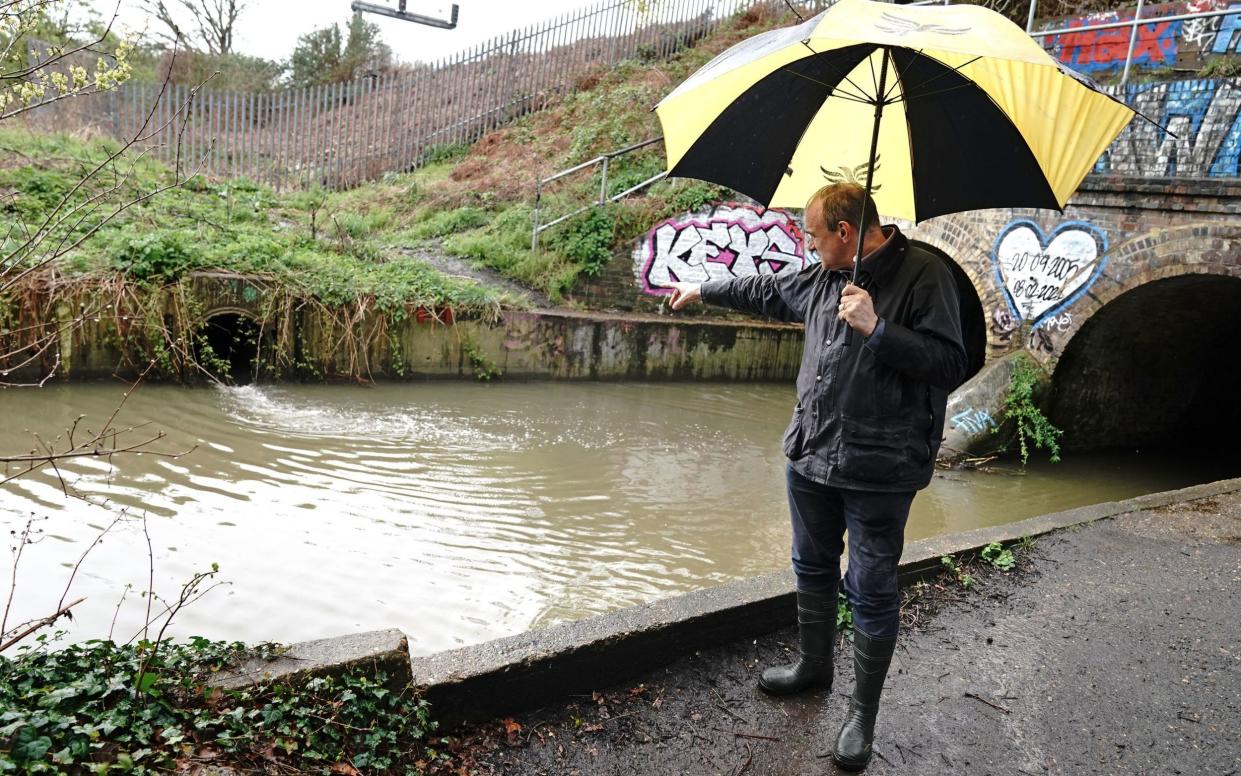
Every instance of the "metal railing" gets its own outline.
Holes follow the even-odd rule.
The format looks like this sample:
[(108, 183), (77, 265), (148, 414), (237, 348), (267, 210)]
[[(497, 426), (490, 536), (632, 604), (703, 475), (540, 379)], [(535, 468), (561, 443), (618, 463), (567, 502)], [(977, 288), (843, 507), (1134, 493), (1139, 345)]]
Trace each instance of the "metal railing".
[[(701, 39), (731, 14), (768, 0), (672, 0), (651, 5), (647, 14), (633, 0), (600, 0), (594, 5), (510, 33), (436, 62), (350, 82), (259, 92), (238, 92), (130, 81), (114, 91), (50, 103), (28, 114), (23, 122), (38, 129), (103, 131), (121, 138), (132, 137), (149, 115), (161, 130), (147, 143), (150, 154), (170, 165), (180, 151), (210, 175), (222, 178), (244, 176), (282, 188), (325, 187), (338, 190), (376, 179), (388, 172), (413, 170), (448, 146), (467, 143), (525, 113), (546, 107), (612, 63), (634, 56), (663, 58)], [(1131, 31), (1121, 82), (1129, 80), (1138, 46), (1140, 26), (1241, 15), (1241, 7), (1143, 18), (1148, 2), (1139, 0), (1133, 19), (1035, 31), (1036, 0), (1032, 2), (1027, 25), (1028, 34), (1048, 46), (1060, 35), (1129, 27)], [(829, 4), (824, 0), (796, 1), (808, 15)], [(31, 41), (31, 59), (47, 46)], [(940, 4), (945, 0), (916, 0), (917, 4)]]
[[(1045, 30), (1033, 30), (1034, 18), (1038, 0), (1032, 0), (1026, 31), (1035, 39), (1044, 39), (1057, 35), (1131, 27), (1131, 32), (1120, 84), (1127, 83), (1131, 70), (1140, 25), (1147, 24), (1175, 22), (1235, 15), (1241, 15), (1241, 6), (1234, 6), (1227, 9), (1162, 16), (1141, 17), (1145, 0), (1138, 0), (1133, 19)], [(1046, 46), (1046, 41), (1040, 41), (1040, 45)]]
[[(607, 195), (608, 171), (610, 160), (662, 141), (663, 135), (603, 154), (557, 173), (549, 177), (537, 180), (532, 218), (531, 251), (537, 251), (539, 234), (595, 207), (619, 200), (656, 182), (666, 176), (666, 172), (659, 173), (611, 197)], [(540, 224), (540, 211), (543, 189), (545, 185), (572, 174), (600, 164), (602, 169), (599, 196), (597, 200), (559, 217), (545, 224)]]
[[(131, 81), (110, 92), (49, 102), (26, 115), (23, 122), (35, 129), (104, 131), (119, 138), (132, 138), (150, 114), (162, 130), (151, 137), (145, 150), (164, 163), (190, 159), (206, 174), (219, 178), (247, 177), (283, 189), (321, 186), (331, 189), (347, 188), (382, 177), (387, 172), (413, 170), (449, 147), (469, 143), (521, 115), (546, 107), (628, 58), (663, 59), (697, 42), (734, 14), (766, 0), (669, 0), (647, 6), (628, 0), (596, 0), (592, 4), (513, 31), (431, 63), (414, 64), (348, 82), (250, 92), (227, 90)], [(29, 39), (29, 59), (35, 65), (48, 45)]]

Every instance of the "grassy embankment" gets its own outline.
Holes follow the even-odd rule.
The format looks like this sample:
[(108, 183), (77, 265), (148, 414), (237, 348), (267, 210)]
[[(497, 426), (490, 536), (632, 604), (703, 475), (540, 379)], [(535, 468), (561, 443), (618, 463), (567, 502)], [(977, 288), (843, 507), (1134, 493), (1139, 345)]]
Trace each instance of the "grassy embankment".
[[(790, 20), (782, 13), (758, 9), (732, 19), (699, 45), (661, 61), (631, 60), (583, 80), (553, 107), (523, 117), (468, 146), (432, 148), (419, 169), (347, 191), (279, 193), (248, 180), (210, 181), (198, 177), (126, 208), (71, 252), (8, 290), (6, 329), (31, 331), (56, 308), (97, 309), (114, 319), (111, 331), (137, 364), (153, 358), (164, 376), (186, 376), (197, 303), (182, 280), (193, 271), (214, 270), (250, 275), (269, 288), (270, 314), (259, 324), (277, 332), (276, 355), (308, 376), (323, 373), (323, 365), (299, 364), (290, 313), (309, 306), (358, 352), (413, 310), (452, 308), (455, 315), (488, 317), (524, 301), (468, 279), (444, 274), (410, 253), (452, 254), (494, 270), (561, 303), (572, 303), (571, 290), (580, 276), (596, 274), (617, 251), (660, 218), (733, 194), (716, 186), (690, 181), (661, 181), (637, 196), (594, 210), (545, 233), (542, 251), (529, 250), (534, 180), (605, 152), (660, 134), (652, 106), (678, 82), (735, 41)], [(0, 127), (0, 236), (7, 256), (52, 213), (81, 206), (43, 245), (72, 244), (120, 204), (140, 198), (173, 180), (172, 172), (131, 149), (87, 186), (73, 190), (83, 175), (117, 149), (115, 141), (33, 133)], [(545, 220), (578, 207), (598, 196), (600, 181), (598, 168), (558, 183), (543, 197)], [(608, 194), (618, 193), (662, 170), (662, 147), (657, 144), (613, 161), (609, 169)], [(45, 254), (36, 250), (23, 258), (29, 264)], [(11, 279), (21, 267), (9, 264), (4, 274)]]

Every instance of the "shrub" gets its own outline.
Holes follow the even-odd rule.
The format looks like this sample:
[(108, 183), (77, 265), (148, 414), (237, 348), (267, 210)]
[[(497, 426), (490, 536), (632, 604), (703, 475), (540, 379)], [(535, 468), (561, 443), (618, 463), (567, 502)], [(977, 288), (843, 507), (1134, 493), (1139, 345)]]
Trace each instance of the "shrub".
[(119, 231), (112, 241), (109, 251), (112, 266), (137, 280), (167, 282), (176, 280), (196, 264), (201, 254), (196, 242), (184, 232), (172, 230), (157, 230), (146, 232), (130, 227)]
[(1016, 356), (1011, 376), (1009, 390), (1005, 398), (1003, 408), (1003, 420), (1012, 420), (1015, 424), (1022, 464), (1028, 463), (1030, 444), (1048, 451), (1051, 463), (1060, 462), (1060, 451), (1058, 439), (1064, 433), (1048, 420), (1034, 400), (1034, 394), (1040, 383), (1040, 373), (1025, 354)]
[(611, 259), (616, 225), (616, 220), (612, 208), (601, 206), (593, 208), (586, 213), (553, 230), (546, 242), (549, 249), (556, 250), (582, 267), (582, 271), (593, 277)]

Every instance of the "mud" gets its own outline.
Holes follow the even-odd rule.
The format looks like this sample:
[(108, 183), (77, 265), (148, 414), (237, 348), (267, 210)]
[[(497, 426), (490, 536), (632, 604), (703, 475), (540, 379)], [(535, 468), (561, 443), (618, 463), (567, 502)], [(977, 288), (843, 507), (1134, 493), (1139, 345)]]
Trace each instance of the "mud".
[[(977, 560), (966, 569), (977, 577), (971, 590), (946, 574), (928, 585), (908, 589), (901, 640), (888, 680), (869, 774), (1066, 774), (1241, 774), (1241, 494), (1235, 493), (1150, 511), (1135, 512), (1044, 537), (1020, 551), (1016, 571), (1001, 572)], [(727, 644), (689, 656), (635, 681), (612, 686), (602, 677), (598, 691), (512, 718), (456, 731), (453, 771), (483, 774), (834, 774), (829, 753), (847, 704), (853, 676), (847, 648), (838, 649), (836, 688), (791, 699), (769, 699), (754, 687), (760, 667), (786, 659), (796, 634), (786, 629), (760, 639)]]

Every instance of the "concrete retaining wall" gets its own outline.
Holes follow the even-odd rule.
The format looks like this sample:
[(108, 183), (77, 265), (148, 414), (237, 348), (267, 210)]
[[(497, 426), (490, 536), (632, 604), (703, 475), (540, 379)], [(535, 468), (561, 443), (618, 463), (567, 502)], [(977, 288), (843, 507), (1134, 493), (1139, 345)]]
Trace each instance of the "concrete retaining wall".
[[(174, 285), (165, 292), (170, 304), (184, 290), (195, 300), (197, 328), (220, 315), (240, 315), (257, 321), (265, 319), (259, 358), (274, 364), (273, 330), (290, 331), (297, 348), (290, 361), (318, 370), (326, 377), (357, 375), (389, 379), (472, 378), (498, 371), (505, 379), (612, 380), (692, 380), (787, 381), (794, 378), (800, 361), (803, 338), (802, 327), (746, 320), (722, 321), (696, 317), (572, 312), (563, 310), (506, 311), (497, 322), (459, 319), (446, 324), (432, 315), (412, 314), (398, 322), (382, 321), (374, 315), (353, 325), (356, 332), (368, 333), (351, 346), (319, 311), (305, 308), (273, 313), (268, 296), (272, 293), (259, 279), (221, 273), (203, 273), (192, 276), (180, 292)], [(31, 364), (16, 377), (38, 380), (57, 362), (60, 376), (72, 379), (132, 378), (146, 366), (143, 355), (124, 351), (125, 337), (116, 331), (136, 324), (107, 317), (78, 321), (67, 307), (57, 313), (63, 333), (58, 348), (48, 350), (43, 364)], [(293, 378), (288, 361), (270, 371)]]

